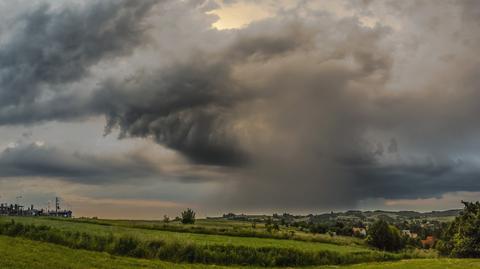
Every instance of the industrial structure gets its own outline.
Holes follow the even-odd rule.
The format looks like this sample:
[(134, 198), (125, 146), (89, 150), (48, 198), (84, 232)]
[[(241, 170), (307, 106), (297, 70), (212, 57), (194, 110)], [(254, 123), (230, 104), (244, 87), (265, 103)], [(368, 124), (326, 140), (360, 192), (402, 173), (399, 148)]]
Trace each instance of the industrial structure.
[(43, 209), (36, 209), (33, 204), (29, 207), (25, 208), (25, 206), (19, 204), (18, 202), (14, 204), (0, 203), (0, 216), (45, 216), (56, 217), (71, 218), (73, 213), (71, 210), (61, 209), (60, 204), (60, 200), (57, 196), (55, 199), (55, 210)]

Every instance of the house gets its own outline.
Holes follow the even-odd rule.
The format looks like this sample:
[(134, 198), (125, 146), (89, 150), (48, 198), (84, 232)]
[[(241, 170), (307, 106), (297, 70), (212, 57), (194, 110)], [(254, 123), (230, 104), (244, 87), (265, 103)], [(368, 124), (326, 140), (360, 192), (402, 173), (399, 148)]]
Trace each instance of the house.
[(433, 248), (435, 244), (436, 240), (437, 239), (433, 236), (427, 236), (425, 240), (421, 240), (422, 247), (425, 248)]
[(354, 236), (359, 236), (364, 237), (368, 234), (367, 233), (365, 228), (353, 227), (352, 230)]
[(401, 232), (403, 236), (410, 238), (415, 239), (419, 236), (418, 235), (417, 233), (414, 233), (409, 230), (402, 230)]
[(411, 237), (411, 233), (410, 230), (402, 230), (401, 232), (403, 236), (410, 237)]

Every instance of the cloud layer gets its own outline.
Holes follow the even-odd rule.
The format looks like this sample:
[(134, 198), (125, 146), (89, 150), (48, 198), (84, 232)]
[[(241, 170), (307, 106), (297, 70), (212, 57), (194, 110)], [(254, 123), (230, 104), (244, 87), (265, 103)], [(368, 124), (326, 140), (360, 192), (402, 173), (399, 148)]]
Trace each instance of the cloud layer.
[(132, 153), (126, 156), (99, 156), (84, 154), (76, 152), (71, 153), (37, 142), (36, 143), (15, 145), (4, 150), (0, 155), (0, 177), (11, 177), (9, 178), (22, 177), (55, 178), (77, 183), (92, 184), (105, 184), (112, 183), (119, 184), (123, 181), (138, 178), (146, 178), (161, 175), (161, 170), (149, 160), (138, 153)]
[[(480, 5), (475, 1), (449, 2), (386, 1), (342, 2), (342, 10), (327, 13), (313, 1), (302, 1), (295, 5), (280, 9), (272, 16), (239, 29), (220, 31), (210, 27), (216, 16), (204, 13), (219, 7), (211, 1), (95, 1), (85, 5), (66, 4), (56, 8), (40, 5), (9, 20), (10, 28), (0, 46), (0, 125), (37, 124), (47, 121), (76, 121), (94, 116), (106, 117), (105, 133), (119, 131), (121, 139), (149, 139), (185, 157), (189, 179), (194, 178), (197, 167), (215, 172), (215, 180), (224, 190), (212, 198), (232, 208), (257, 208), (323, 209), (355, 206), (358, 201), (371, 198), (406, 199), (439, 197), (447, 192), (480, 191), (478, 154), (480, 129), (477, 123), (479, 92), (478, 70), (480, 59), (476, 52), (480, 41), (478, 12)], [(29, 146), (25, 148), (5, 151), (0, 157), (1, 176), (31, 176), (60, 177), (79, 182), (120, 178), (130, 179), (162, 175), (156, 169), (135, 160), (100, 160), (79, 154), (66, 156), (60, 151)], [(198, 173), (198, 181), (205, 180), (205, 174)]]

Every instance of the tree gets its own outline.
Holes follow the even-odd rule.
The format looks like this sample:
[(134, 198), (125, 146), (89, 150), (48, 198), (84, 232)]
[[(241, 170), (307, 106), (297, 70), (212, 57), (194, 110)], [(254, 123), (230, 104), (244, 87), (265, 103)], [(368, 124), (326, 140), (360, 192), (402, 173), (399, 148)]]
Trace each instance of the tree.
[(313, 224), (313, 222), (309, 228), (309, 231), (314, 234), (318, 233), (323, 234), (327, 232), (328, 230), (328, 226), (324, 224)]
[(280, 231), (280, 227), (279, 227), (278, 223), (274, 223), (272, 229), (273, 227), (273, 231), (277, 232)]
[(476, 203), (462, 201), (464, 208), (460, 214), (450, 225), (444, 235), (442, 240), (438, 242), (436, 248), (444, 255), (449, 255), (453, 257), (470, 258), (480, 258), (480, 202), (474, 202)]
[(396, 227), (389, 225), (386, 221), (382, 220), (378, 220), (368, 229), (367, 243), (372, 246), (382, 250), (389, 251), (398, 251), (404, 247), (404, 242), (401, 236), (399, 231)]
[(169, 219), (168, 215), (164, 215), (163, 220), (164, 223), (169, 223), (170, 221), (170, 217)]
[(187, 210), (182, 212), (181, 215), (182, 216), (181, 221), (184, 224), (194, 224), (195, 222), (195, 213), (192, 209), (188, 208)]
[(265, 225), (265, 227), (268, 233), (272, 233), (273, 229), (273, 222), (271, 218), (267, 218)]

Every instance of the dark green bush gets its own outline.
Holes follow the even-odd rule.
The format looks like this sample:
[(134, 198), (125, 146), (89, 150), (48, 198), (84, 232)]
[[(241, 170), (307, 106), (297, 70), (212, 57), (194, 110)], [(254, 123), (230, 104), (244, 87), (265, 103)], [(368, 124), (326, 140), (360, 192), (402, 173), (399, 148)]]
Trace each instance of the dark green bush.
[(181, 221), (183, 224), (194, 224), (195, 222), (195, 213), (192, 209), (188, 208), (187, 210), (182, 212), (181, 214), (182, 218)]
[(405, 243), (399, 231), (396, 227), (389, 225), (386, 221), (382, 220), (378, 220), (372, 225), (368, 231), (367, 242), (368, 244), (381, 250), (392, 251), (397, 251), (405, 247)]

